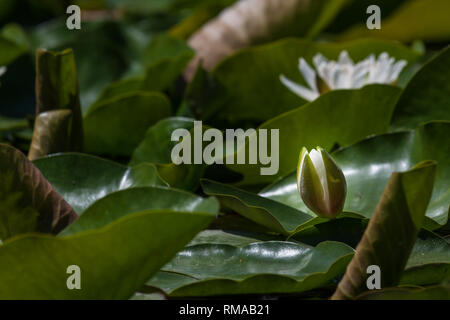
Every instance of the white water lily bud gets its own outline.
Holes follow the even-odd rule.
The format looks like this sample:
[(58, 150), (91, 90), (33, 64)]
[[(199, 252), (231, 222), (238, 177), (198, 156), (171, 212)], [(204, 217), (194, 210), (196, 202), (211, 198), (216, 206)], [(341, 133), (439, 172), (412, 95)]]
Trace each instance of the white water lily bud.
[(330, 155), (320, 147), (312, 150), (308, 153), (307, 149), (303, 148), (300, 154), (297, 170), (297, 186), (301, 197), (305, 204), (315, 213), (319, 216), (333, 219), (342, 211), (345, 201), (347, 187), (345, 177), (342, 171), (337, 165)]
[(2, 76), (7, 70), (7, 68), (5, 67), (0, 66), (0, 76)]

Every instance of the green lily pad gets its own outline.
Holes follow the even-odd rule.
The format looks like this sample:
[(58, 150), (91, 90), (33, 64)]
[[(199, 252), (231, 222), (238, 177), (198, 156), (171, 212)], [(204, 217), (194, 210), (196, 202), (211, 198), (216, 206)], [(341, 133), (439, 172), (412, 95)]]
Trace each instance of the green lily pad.
[(15, 60), (19, 57), (27, 52), (27, 48), (20, 44), (7, 37), (3, 36), (5, 35), (0, 34), (0, 66), (5, 66), (9, 64)]
[(407, 264), (407, 268), (413, 268), (418, 267), (425, 264), (436, 263), (445, 263), (450, 264), (450, 243), (446, 239), (442, 238), (435, 234), (431, 232), (424, 230), (419, 235), (416, 241), (414, 246), (410, 257)]
[(195, 190), (198, 186), (199, 180), (203, 174), (205, 165), (186, 164), (176, 165), (172, 163), (171, 155), (171, 151), (178, 141), (171, 141), (172, 132), (177, 129), (182, 129), (191, 130), (194, 126), (194, 119), (179, 117), (171, 117), (162, 120), (147, 130), (145, 137), (139, 145), (134, 151), (129, 165), (134, 165), (147, 162), (156, 164), (161, 175), (169, 184), (172, 187), (190, 190)]
[(134, 151), (129, 165), (134, 165), (147, 162), (162, 164), (167, 164), (172, 163), (171, 156), (171, 151), (178, 142), (171, 141), (171, 136), (173, 131), (180, 128), (190, 130), (194, 127), (194, 119), (179, 117), (171, 117), (162, 120), (147, 130), (146, 136), (140, 144)]
[(147, 129), (160, 120), (171, 115), (171, 108), (169, 100), (162, 94), (155, 92), (139, 92), (124, 95), (105, 102), (90, 109), (84, 117), (85, 149), (88, 153), (129, 156), (145, 136)]
[(198, 65), (193, 77), (186, 87), (184, 99), (186, 106), (190, 112), (195, 114), (198, 119), (208, 119), (217, 112), (223, 109), (227, 99), (227, 95), (223, 86), (214, 78), (212, 74), (206, 71), (203, 67), (201, 61)]
[(170, 296), (207, 296), (237, 294), (294, 293), (298, 293), (314, 289), (333, 285), (333, 281), (344, 272), (347, 264), (353, 255), (353, 249), (344, 244), (336, 242), (324, 242), (315, 247), (299, 243), (276, 241), (254, 243), (241, 247), (223, 244), (205, 244), (188, 247), (178, 253), (173, 260), (162, 268), (162, 272), (158, 273), (145, 285), (161, 289)]
[(298, 227), (310, 221), (314, 217), (303, 212), (272, 200), (264, 198), (254, 194), (234, 187), (208, 180), (201, 180), (203, 190), (206, 194), (216, 196), (224, 207), (225, 206), (247, 218), (272, 230), (285, 235), (288, 235), (295, 231)]
[(166, 34), (161, 34), (154, 38), (150, 43), (145, 49), (143, 56), (144, 63), (147, 65), (152, 65), (160, 62), (165, 59), (169, 60), (172, 58), (177, 58), (186, 54), (194, 54), (193, 50), (187, 45), (185, 41), (172, 37)]
[(450, 245), (448, 241), (429, 231), (422, 230), (419, 234), (407, 263), (406, 269), (403, 273), (399, 283), (401, 285), (432, 285), (442, 283), (450, 278)]
[(136, 76), (128, 76), (121, 80), (112, 83), (106, 87), (91, 108), (106, 101), (128, 93), (147, 91), (163, 91), (174, 85), (175, 81), (181, 74), (185, 68), (188, 62), (192, 59), (194, 52), (187, 46), (185, 42), (168, 36), (163, 34), (153, 39), (147, 47), (143, 51), (141, 61), (134, 67)]
[(367, 226), (369, 220), (358, 217), (345, 217), (313, 224), (299, 230), (290, 235), (289, 239), (293, 241), (298, 241), (314, 246), (321, 242), (329, 240), (330, 241), (336, 241), (345, 243), (351, 247), (355, 248), (359, 242)]
[[(236, 233), (232, 231), (207, 230), (200, 233), (166, 266), (149, 281), (143, 291), (148, 292), (155, 289), (162, 290), (170, 296), (179, 296), (183, 297), (231, 294), (241, 294), (258, 293), (262, 294), (277, 293), (297, 293), (308, 290), (331, 286), (328, 283), (322, 286), (306, 289), (301, 284), (278, 277), (273, 278), (274, 274), (291, 277), (299, 268), (303, 268), (302, 264), (291, 263), (291, 259), (296, 261), (302, 257), (298, 249), (302, 248), (306, 251), (310, 248), (315, 248), (298, 242), (271, 241), (267, 239), (267, 235), (247, 235)], [(445, 240), (430, 232), (422, 231), (413, 249), (401, 281), (405, 285), (420, 285), (439, 284), (448, 274), (448, 245)], [(348, 248), (343, 243), (326, 241), (316, 244), (316, 250), (323, 252), (322, 247), (335, 248)], [(431, 272), (436, 271), (435, 265), (441, 266), (440, 274), (430, 276)], [(316, 282), (310, 279), (303, 284), (312, 285)], [(257, 282), (269, 281), (267, 287)], [(245, 274), (249, 277), (238, 281)], [(316, 265), (315, 267), (320, 273), (321, 267)], [(297, 280), (297, 275), (292, 276)], [(415, 279), (415, 282), (408, 282)]]
[(30, 47), (30, 40), (28, 35), (26, 31), (20, 24), (14, 23), (9, 23), (3, 27), (0, 32), (0, 35), (5, 38), (15, 43), (20, 46), (21, 46), (25, 49), (29, 49)]
[(447, 77), (450, 73), (450, 47), (447, 47), (424, 65), (410, 81), (401, 96), (394, 112), (392, 122), (392, 126), (395, 130), (408, 129), (413, 129), (427, 121), (436, 120), (450, 120), (450, 84)]
[(173, 212), (202, 212), (214, 214), (218, 213), (219, 206), (217, 200), (213, 198), (206, 199), (189, 193), (184, 191), (169, 189), (162, 187), (137, 187), (121, 190), (110, 194), (98, 200), (87, 209), (83, 213), (79, 218), (60, 234), (64, 236), (71, 235), (82, 231), (98, 229), (120, 218), (125, 214), (132, 212), (139, 212), (151, 210), (169, 210)]
[[(426, 159), (432, 159), (438, 162), (433, 194), (426, 214), (427, 218), (425, 226), (433, 230), (447, 223), (449, 213), (450, 191), (448, 184), (450, 177), (450, 166), (448, 162), (448, 155), (450, 151), (450, 141), (448, 134), (450, 127), (450, 122), (430, 122), (413, 131), (386, 134), (369, 138), (356, 144), (333, 153), (333, 157), (344, 172), (347, 183), (347, 198), (343, 210), (360, 214), (369, 218), (374, 210), (385, 186), (392, 172), (406, 170), (416, 163)], [(302, 202), (297, 190), (295, 171), (262, 191), (260, 195), (293, 207), (299, 210), (307, 212), (307, 208)]]
[(150, 164), (144, 164), (132, 167), (127, 167), (111, 161), (88, 155), (68, 153), (68, 154), (53, 155), (35, 160), (34, 164), (50, 182), (57, 192), (62, 195), (71, 206), (80, 214), (84, 212), (89, 206), (97, 200), (113, 192), (135, 187), (156, 186), (168, 186), (159, 176), (156, 167)]
[[(0, 267), (0, 299), (128, 299), (178, 251), (213, 220), (214, 215), (206, 213), (193, 213), (173, 212), (169, 210), (151, 211), (146, 210), (123, 217), (102, 228), (79, 233), (68, 237), (53, 237), (41, 235), (27, 235), (7, 241), (0, 246), (0, 260), (3, 262)], [(70, 265), (80, 266), (81, 274), (81, 290), (68, 290), (66, 283), (70, 275), (65, 272)]]
[(284, 240), (279, 237), (275, 235), (253, 233), (247, 232), (237, 232), (233, 230), (204, 230), (197, 235), (187, 246), (189, 247), (199, 245), (208, 244), (231, 245), (237, 247), (244, 247), (252, 243), (275, 240)]
[[(419, 234), (410, 255), (399, 284), (404, 285), (431, 285), (440, 283), (450, 276), (450, 245), (445, 239), (429, 231), (422, 229)], [(367, 219), (346, 218), (333, 220), (308, 227), (296, 233), (289, 238), (292, 241), (297, 241), (314, 246), (323, 241), (336, 241), (343, 242), (355, 248), (360, 241), (368, 223)], [(210, 241), (212, 242), (216, 240), (210, 236)], [(252, 235), (252, 239), (258, 238)], [(203, 238), (199, 235), (200, 240)]]
[(147, 74), (145, 82), (147, 86), (158, 88), (161, 90), (167, 89), (168, 86), (172, 85), (177, 77), (180, 76), (187, 64), (193, 57), (195, 53), (187, 44), (185, 41), (172, 37), (166, 34), (156, 36), (145, 49), (142, 55), (142, 60), (144, 65), (147, 66)]
[(77, 215), (67, 202), (63, 199), (35, 166), (30, 162), (22, 152), (8, 145), (0, 144), (0, 201), (2, 204), (0, 208), (0, 238), (4, 240), (18, 234), (29, 232), (58, 233), (60, 231), (77, 218)]
[[(326, 93), (313, 102), (281, 115), (261, 125), (258, 129), (279, 130), (279, 172), (274, 176), (261, 176), (260, 171), (261, 165), (228, 165), (229, 168), (242, 174), (245, 178), (240, 184), (247, 185), (273, 182), (275, 178), (288, 174), (297, 167), (298, 157), (301, 147), (309, 149), (319, 146), (329, 151), (334, 145), (347, 146), (365, 138), (370, 135), (384, 133), (388, 130), (391, 114), (397, 99), (402, 91), (397, 87), (382, 85), (371, 85), (358, 90), (339, 90)], [(237, 153), (247, 150), (242, 148)], [(268, 147), (269, 151), (274, 142)]]
[(331, 299), (351, 299), (369, 289), (366, 282), (369, 276), (366, 271), (369, 266), (376, 265), (381, 273), (380, 284), (382, 288), (397, 285), (404, 270), (418, 234), (423, 224), (426, 209), (430, 200), (436, 171), (436, 162), (426, 161), (419, 164), (409, 171), (393, 173), (386, 186), (364, 234), (356, 249), (355, 255), (348, 266), (345, 274)]
[[(359, 61), (372, 54), (379, 54), (385, 51), (397, 59), (406, 59), (410, 64), (419, 58), (418, 54), (407, 48), (395, 43), (376, 40), (357, 40), (345, 43), (318, 43), (305, 40), (293, 39), (286, 39), (255, 48), (245, 49), (226, 59), (216, 67), (213, 73), (214, 78), (223, 86), (227, 94), (227, 102), (214, 117), (231, 121), (244, 120), (264, 121), (300, 106), (307, 102), (293, 93), (280, 82), (279, 75), (284, 74), (289, 78), (299, 83), (306, 84), (298, 69), (298, 59), (303, 56), (311, 65), (314, 54), (321, 53), (328, 58), (336, 60), (342, 50), (347, 50), (354, 61)], [(368, 106), (361, 107), (364, 111)], [(377, 97), (385, 96), (380, 93)]]
[[(222, 206), (235, 212), (272, 232), (276, 232), (286, 236), (292, 236), (303, 230), (315, 225), (330, 221), (326, 218), (317, 217), (313, 214), (309, 214), (280, 203), (234, 187), (209, 180), (203, 179), (201, 183), (204, 192), (209, 195), (214, 196), (219, 200)], [(355, 218), (362, 219), (364, 216), (349, 212), (344, 212), (337, 216), (337, 219)]]

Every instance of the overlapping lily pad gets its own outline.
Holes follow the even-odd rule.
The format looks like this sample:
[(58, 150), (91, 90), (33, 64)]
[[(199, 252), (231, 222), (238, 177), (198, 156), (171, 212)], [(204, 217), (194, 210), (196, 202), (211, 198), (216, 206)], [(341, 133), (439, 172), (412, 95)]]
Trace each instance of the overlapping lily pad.
[[(192, 59), (194, 53), (183, 41), (164, 35), (160, 35), (151, 41), (149, 45), (143, 49), (142, 56), (136, 66), (132, 66), (131, 75), (127, 76), (119, 81), (112, 83), (105, 88), (95, 102), (94, 106), (124, 94), (142, 91), (163, 91), (174, 85), (176, 78), (180, 76), (188, 62)], [(133, 75), (135, 69), (139, 71), (137, 75)], [(145, 70), (143, 75), (141, 69)]]
[[(5, 286), (0, 287), (0, 297), (7, 299), (126, 299), (132, 296), (145, 282), (153, 274), (200, 231), (207, 227), (217, 214), (218, 205), (215, 199), (206, 199), (180, 191), (148, 187), (123, 190), (102, 198), (88, 209), (85, 216), (69, 227), (62, 237), (46, 237), (42, 235), (26, 235), (12, 239), (0, 246), (0, 258), (7, 263), (0, 267), (0, 280)], [(81, 268), (82, 290), (68, 290), (66, 285), (67, 275), (67, 266), (75, 265)], [(64, 154), (59, 160), (70, 164), (70, 160), (76, 163), (88, 162), (92, 164), (95, 159), (79, 158), (69, 155), (70, 159), (64, 159)], [(113, 170), (114, 163), (103, 163), (103, 166)], [(126, 184), (131, 183), (125, 174), (122, 182)], [(19, 279), (14, 276), (16, 272), (25, 275)], [(145, 176), (136, 175), (145, 181)], [(102, 167), (100, 162), (97, 168)]]
[[(283, 114), (261, 125), (258, 129), (279, 130), (279, 172), (274, 176), (261, 176), (260, 171), (261, 165), (229, 165), (230, 169), (240, 173), (245, 177), (241, 184), (271, 183), (276, 177), (285, 175), (296, 169), (299, 153), (303, 145), (309, 149), (320, 146), (328, 151), (337, 144), (341, 146), (347, 146), (374, 134), (381, 134), (387, 132), (391, 116), (396, 102), (401, 92), (397, 87), (382, 85), (371, 85), (358, 90), (340, 90), (328, 92), (312, 102), (289, 112)], [(246, 148), (242, 148), (237, 152), (244, 152)], [(277, 141), (273, 141), (268, 147), (273, 145)]]
[(0, 66), (4, 66), (9, 64), (22, 55), (26, 53), (27, 49), (27, 48), (11, 39), (2, 34), (0, 34)]
[[(178, 253), (176, 257), (149, 281), (143, 291), (150, 292), (156, 288), (163, 291), (171, 297), (194, 297), (232, 294), (237, 295), (241, 294), (300, 293), (305, 290), (334, 288), (336, 282), (322, 281), (340, 269), (342, 273), (352, 256), (353, 251), (342, 243), (329, 241), (318, 243), (315, 247), (296, 242), (272, 241), (255, 236), (243, 235), (228, 231), (227, 232), (211, 230), (199, 233), (185, 249)], [(449, 266), (449, 244), (443, 239), (429, 232), (422, 231), (414, 247), (401, 280), (402, 285), (433, 285), (441, 283), (448, 275)], [(326, 264), (331, 265), (327, 272), (322, 273)], [(330, 262), (324, 257), (334, 257), (336, 261)], [(345, 254), (339, 257), (339, 252)]]
[(250, 244), (242, 247), (222, 244), (207, 244), (188, 247), (178, 253), (174, 259), (168, 264), (145, 285), (159, 288), (171, 296), (208, 296), (234, 294), (297, 293), (328, 286), (333, 286), (333, 281), (344, 272), (346, 266), (353, 254), (353, 250), (345, 244), (334, 242), (324, 242), (315, 247), (293, 242), (268, 241)]
[[(208, 225), (215, 216), (207, 213), (173, 212), (166, 210), (137, 212), (119, 219), (100, 229), (83, 232), (67, 237), (59, 238), (41, 235), (27, 235), (12, 239), (0, 246), (0, 258), (3, 263), (0, 267), (0, 298), (5, 299), (128, 299), (156, 272), (197, 233)], [(70, 265), (77, 265), (81, 271), (81, 290), (68, 290), (66, 283), (69, 276), (66, 272)]]
[(288, 206), (269, 199), (264, 198), (243, 190), (208, 180), (202, 180), (203, 191), (207, 194), (216, 196), (220, 201), (222, 205), (227, 207), (249, 219), (258, 223), (274, 231), (287, 235), (295, 231), (297, 227), (313, 219), (312, 216)]
[(131, 159), (130, 164), (134, 165), (147, 162), (156, 164), (161, 175), (172, 187), (180, 188), (188, 190), (195, 190), (198, 186), (199, 180), (203, 174), (205, 167), (204, 165), (186, 164), (176, 165), (172, 163), (171, 152), (173, 148), (179, 141), (171, 141), (172, 133), (177, 129), (182, 129), (191, 130), (194, 126), (194, 119), (179, 117), (170, 117), (162, 120), (150, 128), (147, 132), (144, 139), (134, 151)]
[(89, 110), (84, 117), (85, 149), (88, 153), (126, 156), (130, 155), (144, 137), (147, 129), (160, 120), (171, 115), (171, 108), (169, 100), (163, 94), (155, 92), (134, 92), (117, 97), (95, 106)]
[(423, 161), (410, 170), (403, 172), (393, 172), (384, 190), (371, 219), (356, 249), (354, 257), (348, 266), (345, 274), (333, 295), (331, 299), (353, 299), (358, 295), (369, 289), (367, 283), (369, 275), (368, 268), (372, 266), (377, 266), (382, 274), (380, 281), (381, 287), (389, 287), (397, 285), (405, 268), (418, 234), (423, 225), (426, 209), (431, 198), (436, 170), (436, 162), (430, 161)]
[(169, 210), (175, 212), (202, 212), (214, 214), (218, 213), (219, 206), (216, 199), (212, 198), (205, 199), (187, 192), (163, 187), (143, 187), (137, 188), (135, 187), (115, 192), (104, 197), (92, 204), (88, 209), (84, 211), (83, 215), (62, 232), (62, 236), (71, 235), (81, 231), (98, 229), (120, 218), (124, 215), (130, 212), (137, 212), (153, 210)]
[(194, 127), (194, 119), (179, 117), (170, 117), (162, 120), (148, 130), (145, 138), (134, 151), (130, 163), (132, 166), (140, 163), (147, 162), (163, 164), (168, 164), (172, 162), (171, 157), (171, 150), (178, 142), (170, 140), (173, 131), (180, 128), (189, 130)]
[(35, 160), (34, 164), (50, 182), (57, 192), (61, 194), (72, 207), (80, 214), (97, 200), (113, 192), (129, 188), (151, 186), (168, 186), (159, 176), (156, 167), (150, 164), (144, 164), (132, 167), (127, 167), (111, 161), (84, 154), (71, 154), (69, 153), (49, 156)]
[(400, 285), (432, 285), (442, 283), (449, 279), (450, 275), (450, 244), (447, 239), (442, 238), (435, 234), (426, 230), (422, 230), (419, 234), (407, 263), (405, 272), (404, 272), (400, 281)]
[[(449, 210), (450, 195), (448, 182), (450, 178), (450, 166), (448, 160), (448, 155), (450, 151), (450, 141), (448, 134), (450, 127), (450, 122), (430, 122), (414, 131), (402, 132), (382, 135), (370, 138), (347, 148), (335, 152), (333, 156), (337, 163), (342, 169), (346, 178), (348, 192), (344, 210), (357, 213), (370, 217), (392, 172), (406, 170), (418, 162), (428, 159), (437, 161), (437, 170), (433, 193), (430, 204), (427, 210), (427, 216), (426, 227), (433, 229), (443, 225), (447, 222)], [(300, 210), (308, 211), (298, 195), (295, 173), (292, 173), (263, 190), (260, 195), (280, 202)]]
[(209, 244), (224, 245), (231, 245), (237, 247), (243, 247), (253, 243), (267, 241), (280, 240), (280, 238), (275, 235), (265, 234), (259, 233), (243, 232), (239, 232), (232, 230), (204, 230), (197, 235), (187, 246), (189, 247), (199, 245)]
[[(312, 226), (328, 221), (328, 219), (318, 217), (313, 214), (309, 214), (286, 205), (231, 186), (204, 179), (201, 184), (204, 192), (209, 195), (217, 197), (223, 207), (227, 208), (260, 225), (265, 227), (269, 230), (288, 236)], [(351, 213), (343, 213), (337, 218), (342, 218), (355, 217), (362, 218), (361, 216)]]
[(447, 47), (425, 64), (410, 81), (401, 96), (394, 112), (392, 122), (392, 126), (395, 130), (408, 129), (413, 129), (422, 124), (428, 121), (435, 120), (450, 120), (450, 82), (447, 80), (450, 73), (450, 47)]
[(19, 234), (30, 232), (57, 233), (76, 219), (77, 215), (71, 207), (52, 186), (41, 173), (26, 157), (22, 152), (8, 145), (0, 144), (0, 239), (6, 239)]

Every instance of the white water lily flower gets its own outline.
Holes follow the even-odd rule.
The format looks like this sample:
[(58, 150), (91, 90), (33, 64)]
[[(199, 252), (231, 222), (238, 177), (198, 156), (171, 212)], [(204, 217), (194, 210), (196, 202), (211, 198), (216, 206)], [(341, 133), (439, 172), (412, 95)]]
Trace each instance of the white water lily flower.
[(330, 90), (343, 89), (358, 89), (369, 84), (392, 84), (397, 80), (401, 72), (408, 63), (404, 60), (400, 60), (395, 63), (395, 58), (391, 57), (385, 52), (381, 53), (378, 58), (372, 54), (362, 61), (356, 64), (352, 60), (347, 51), (342, 51), (339, 57), (338, 61), (330, 61), (320, 53), (314, 56), (313, 61), (316, 71), (309, 65), (304, 58), (299, 58), (299, 69), (309, 87), (303, 86), (287, 78), (283, 75), (280, 75), (280, 79), (283, 84), (293, 92), (299, 96), (309, 101), (313, 101), (320, 96), (317, 74)]
[(0, 76), (2, 76), (7, 70), (7, 68), (5, 67), (0, 67)]

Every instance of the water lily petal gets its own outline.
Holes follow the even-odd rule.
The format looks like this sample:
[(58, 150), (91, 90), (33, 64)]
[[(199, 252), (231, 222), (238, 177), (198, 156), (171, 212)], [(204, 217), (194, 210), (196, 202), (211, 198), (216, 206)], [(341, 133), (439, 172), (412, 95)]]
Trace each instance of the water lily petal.
[(391, 73), (389, 80), (389, 83), (394, 83), (397, 79), (402, 71), (406, 66), (408, 64), (406, 60), (401, 60), (397, 62), (396, 62), (392, 68)]
[(319, 93), (318, 91), (314, 91), (296, 83), (287, 78), (283, 75), (281, 75), (280, 78), (281, 82), (288, 88), (293, 92), (304, 99), (309, 101), (313, 101), (319, 97)]
[(336, 65), (332, 71), (331, 76), (332, 89), (350, 89), (352, 86), (352, 73), (353, 69), (352, 66), (348, 65)]
[(368, 81), (367, 82), (368, 84), (379, 83), (385, 83), (388, 79), (390, 72), (390, 63), (388, 54), (385, 52), (383, 52), (375, 63), (371, 68)]
[(311, 160), (315, 170), (316, 171), (319, 178), (320, 183), (322, 187), (323, 192), (324, 200), (328, 199), (328, 191), (327, 174), (325, 166), (323, 161), (321, 152), (319, 148), (317, 149), (312, 149), (309, 154)]
[(299, 191), (300, 189), (300, 177), (304, 163), (305, 158), (308, 154), (308, 150), (304, 147), (303, 147), (300, 153), (297, 168), (297, 187)]
[(318, 71), (319, 67), (319, 66), (323, 66), (328, 64), (329, 62), (329, 60), (320, 53), (318, 53), (313, 57), (313, 61), (314, 65)]
[(353, 84), (352, 83), (352, 88), (357, 88), (357, 89), (361, 88), (365, 85), (367, 80), (369, 76), (370, 69), (372, 62), (370, 59), (367, 59), (362, 61), (355, 65), (353, 72), (352, 80)]
[(302, 58), (299, 61), (299, 69), (303, 76), (305, 80), (312, 90), (318, 92), (317, 83), (316, 73), (314, 69)]
[(332, 70), (335, 63), (329, 62), (330, 61), (321, 54), (319, 53), (314, 56), (313, 61), (319, 76), (326, 84), (330, 89), (333, 89), (330, 75)]
[(339, 88), (346, 89), (351, 89), (353, 85), (353, 74), (354, 70), (353, 66), (351, 67), (347, 67), (342, 69), (342, 77), (340, 80)]
[(352, 65), (353, 67), (354, 63), (353, 61), (350, 57), (347, 51), (345, 50), (341, 52), (339, 56), (338, 63), (342, 65)]

